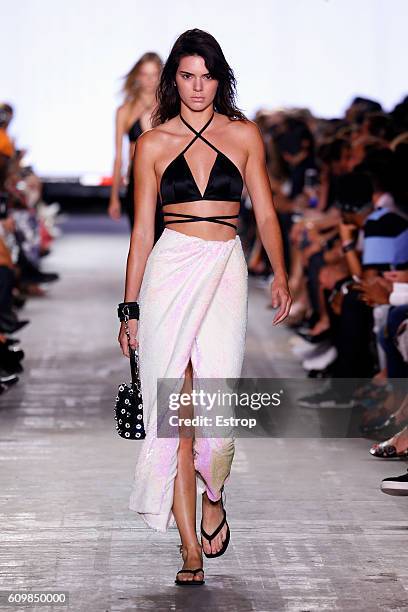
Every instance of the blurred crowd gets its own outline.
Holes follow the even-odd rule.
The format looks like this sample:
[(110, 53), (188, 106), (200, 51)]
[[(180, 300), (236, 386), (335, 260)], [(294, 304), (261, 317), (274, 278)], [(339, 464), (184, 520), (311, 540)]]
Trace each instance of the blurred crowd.
[[(369, 450), (376, 458), (408, 457), (408, 411), (407, 390), (408, 354), (408, 96), (390, 112), (385, 112), (378, 102), (359, 97), (354, 99), (342, 118), (328, 119), (315, 118), (308, 109), (280, 109), (273, 111), (259, 111), (255, 119), (263, 135), (271, 184), (284, 238), (285, 254), (293, 303), (287, 325), (293, 329), (291, 348), (309, 377), (324, 379), (321, 392), (299, 398), (300, 406), (320, 408), (361, 408), (360, 433), (378, 441)], [(269, 262), (257, 232), (248, 195), (244, 202), (240, 232), (247, 245), (249, 273), (257, 278), (253, 282), (268, 289), (272, 276)], [(383, 482), (383, 490), (393, 493), (408, 492), (408, 474)]]
[(48, 207), (42, 200), (42, 186), (32, 167), (24, 163), (25, 151), (17, 149), (9, 133), (9, 127), (13, 117), (13, 107), (9, 104), (1, 102), (0, 107), (0, 394), (4, 393), (10, 386), (18, 382), (23, 366), (24, 351), (20, 341), (14, 334), (30, 322), (19, 316), (19, 311), (23, 309), (27, 299), (41, 298), (47, 295), (46, 285), (58, 279), (58, 273), (45, 272), (41, 270), (41, 259), (49, 253), (53, 242), (59, 231), (55, 223), (59, 207), (56, 203)]

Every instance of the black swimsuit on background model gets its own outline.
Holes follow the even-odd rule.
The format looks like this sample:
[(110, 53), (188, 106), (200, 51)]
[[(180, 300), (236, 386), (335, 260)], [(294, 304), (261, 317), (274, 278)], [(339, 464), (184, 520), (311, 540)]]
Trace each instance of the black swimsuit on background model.
[[(243, 187), (242, 175), (235, 164), (204, 137), (201, 133), (209, 126), (214, 116), (214, 112), (210, 119), (199, 132), (189, 125), (180, 114), (180, 118), (185, 125), (196, 134), (194, 138), (172, 162), (167, 166), (162, 175), (160, 183), (161, 206), (204, 200), (235, 202), (240, 203)], [(218, 153), (210, 172), (207, 185), (203, 194), (201, 194), (184, 154), (197, 139), (198, 137)], [(164, 221), (165, 225), (172, 223), (182, 223), (200, 221), (207, 221), (227, 225), (236, 229), (236, 225), (219, 219), (236, 219), (240, 215), (220, 215), (205, 217), (179, 213), (168, 213), (163, 211), (164, 216), (183, 217), (185, 219)]]
[(129, 139), (130, 142), (134, 143), (143, 132), (139, 119), (137, 119), (133, 124), (128, 131), (128, 135)]
[[(134, 185), (133, 158), (130, 165), (129, 179), (124, 203), (125, 205), (125, 210), (129, 219), (130, 227), (133, 228), (134, 222)], [(162, 233), (164, 228), (163, 215), (160, 205), (160, 200), (158, 196), (156, 204), (155, 223), (155, 233), (154, 242), (156, 242)], [(128, 136), (130, 143), (136, 142), (139, 137), (143, 132), (139, 118), (132, 125), (128, 131)]]

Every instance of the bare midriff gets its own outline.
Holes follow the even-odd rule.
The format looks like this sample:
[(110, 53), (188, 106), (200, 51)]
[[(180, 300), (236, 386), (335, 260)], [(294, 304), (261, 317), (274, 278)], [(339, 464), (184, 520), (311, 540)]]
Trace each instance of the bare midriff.
[(181, 217), (182, 223), (167, 223), (179, 218), (170, 216), (166, 217), (166, 213), (172, 213), (194, 215), (200, 217), (213, 217), (231, 224), (237, 227), (238, 218), (226, 219), (219, 219), (219, 217), (234, 215), (238, 215), (240, 210), (240, 202), (201, 200), (193, 202), (185, 202), (178, 204), (162, 205), (163, 216), (165, 227), (172, 230), (177, 231), (186, 235), (198, 237), (206, 240), (227, 241), (235, 238), (237, 234), (237, 230), (232, 227), (219, 223), (213, 221), (195, 220), (190, 221)]

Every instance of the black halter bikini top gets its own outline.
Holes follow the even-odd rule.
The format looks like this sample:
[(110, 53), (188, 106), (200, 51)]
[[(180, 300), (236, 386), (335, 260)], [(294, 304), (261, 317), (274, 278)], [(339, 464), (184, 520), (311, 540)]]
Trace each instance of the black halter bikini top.
[[(180, 114), (180, 118), (185, 125), (196, 134), (194, 138), (172, 162), (164, 170), (160, 183), (161, 206), (172, 204), (191, 202), (203, 200), (236, 202), (240, 203), (243, 186), (242, 176), (237, 166), (211, 143), (201, 135), (211, 122), (214, 116), (214, 112), (210, 119), (199, 132), (189, 125)], [(203, 194), (201, 194), (184, 154), (197, 138), (201, 138), (205, 143), (218, 153), (211, 169), (207, 185)], [(182, 220), (164, 221), (164, 224), (200, 221), (207, 221), (227, 225), (236, 229), (236, 225), (218, 219), (238, 218), (239, 215), (226, 215), (206, 217), (177, 213), (162, 213), (166, 216), (186, 217)]]
[(128, 132), (129, 141), (134, 143), (143, 132), (139, 119), (137, 119), (132, 125), (129, 129)]

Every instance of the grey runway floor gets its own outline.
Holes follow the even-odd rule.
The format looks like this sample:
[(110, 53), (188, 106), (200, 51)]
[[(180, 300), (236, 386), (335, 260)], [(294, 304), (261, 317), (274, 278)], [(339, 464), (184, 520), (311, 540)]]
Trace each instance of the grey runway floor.
[[(61, 272), (62, 280), (50, 287), (47, 299), (31, 299), (23, 312), (33, 323), (18, 334), (26, 351), (25, 371), (19, 384), (0, 398), (0, 461), (0, 590), (69, 591), (69, 606), (7, 608), (3, 602), (1, 609), (68, 609), (77, 612), (182, 610), (269, 611), (408, 611), (408, 499), (386, 496), (378, 490), (382, 477), (403, 473), (406, 463), (372, 459), (367, 439), (238, 439), (233, 469), (227, 491), (226, 507), (232, 536), (228, 552), (219, 559), (205, 560), (206, 586), (195, 589), (175, 587), (174, 576), (181, 566), (176, 529), (162, 535), (149, 530), (127, 505), (139, 443), (118, 438), (113, 423), (113, 403), (117, 385), (128, 378), (128, 362), (120, 353), (117, 341), (116, 305), (123, 297), (124, 268), (128, 245), (126, 233), (68, 232), (59, 240), (43, 268)], [(252, 287), (244, 375), (295, 376), (302, 373), (288, 350), (289, 331), (265, 326), (271, 318), (263, 291)]]

